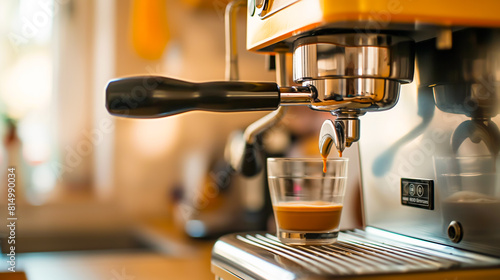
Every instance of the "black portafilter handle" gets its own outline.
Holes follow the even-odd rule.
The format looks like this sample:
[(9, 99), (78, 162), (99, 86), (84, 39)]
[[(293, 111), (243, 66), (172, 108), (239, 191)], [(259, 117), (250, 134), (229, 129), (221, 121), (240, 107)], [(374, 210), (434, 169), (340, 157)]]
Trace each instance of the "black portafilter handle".
[(218, 82), (194, 83), (158, 76), (143, 76), (118, 79), (109, 82), (106, 89), (106, 107), (110, 114), (117, 116), (139, 118), (158, 118), (194, 110), (225, 112), (269, 110), (276, 110), (280, 103), (280, 92), (277, 83), (230, 82)]

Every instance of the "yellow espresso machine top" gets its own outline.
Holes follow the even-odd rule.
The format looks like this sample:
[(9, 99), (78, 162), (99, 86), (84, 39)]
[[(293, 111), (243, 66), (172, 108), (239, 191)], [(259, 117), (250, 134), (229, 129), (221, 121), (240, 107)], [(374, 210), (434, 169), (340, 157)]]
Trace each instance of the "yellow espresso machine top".
[(480, 0), (474, 1), (456, 0), (350, 0), (249, 0), (248, 4), (247, 31), (247, 49), (252, 51), (261, 50), (272, 51), (271, 45), (320, 28), (348, 29), (362, 32), (388, 30), (416, 30), (429, 26), (452, 27), (468, 26), (481, 27), (491, 27), (500, 26), (500, 1), (494, 0)]

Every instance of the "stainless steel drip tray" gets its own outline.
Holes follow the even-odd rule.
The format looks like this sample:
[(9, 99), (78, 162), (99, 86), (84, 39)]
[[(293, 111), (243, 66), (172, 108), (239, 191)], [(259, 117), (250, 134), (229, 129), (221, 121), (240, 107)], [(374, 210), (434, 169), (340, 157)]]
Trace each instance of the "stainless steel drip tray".
[(218, 279), (230, 280), (235, 279), (316, 279), (382, 277), (386, 279), (391, 276), (401, 278), (403, 273), (409, 277), (422, 277), (424, 272), (427, 279), (500, 279), (500, 259), (429, 242), (407, 237), (369, 227), (364, 230), (341, 231), (337, 243), (324, 246), (289, 246), (282, 243), (273, 235), (266, 233), (237, 233), (224, 236), (215, 243), (212, 254), (212, 270)]

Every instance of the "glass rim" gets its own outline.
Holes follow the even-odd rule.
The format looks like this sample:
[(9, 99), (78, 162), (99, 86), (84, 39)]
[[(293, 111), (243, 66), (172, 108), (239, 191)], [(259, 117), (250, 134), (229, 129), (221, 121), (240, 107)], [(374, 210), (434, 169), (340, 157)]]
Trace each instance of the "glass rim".
[[(298, 158), (300, 157), (295, 158), (287, 157), (269, 157), (268, 159), (267, 157), (267, 162), (318, 162), (323, 163), (323, 159), (321, 158)], [(335, 158), (327, 158), (326, 162), (347, 162), (350, 160), (347, 158), (343, 158), (337, 157)]]

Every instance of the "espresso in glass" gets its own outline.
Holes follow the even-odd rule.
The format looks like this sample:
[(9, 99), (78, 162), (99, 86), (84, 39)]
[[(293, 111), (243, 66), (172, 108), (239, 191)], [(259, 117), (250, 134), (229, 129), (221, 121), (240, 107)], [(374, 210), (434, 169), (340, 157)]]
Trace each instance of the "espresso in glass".
[(337, 240), (347, 176), (347, 164), (348, 160), (344, 158), (330, 159), (326, 161), (326, 173), (323, 172), (323, 163), (322, 159), (269, 158), (268, 163), (268, 178), (273, 206), (277, 227), (277, 236), (284, 243), (295, 245), (329, 244)]
[(322, 231), (333, 230), (339, 227), (342, 209), (342, 205), (329, 203), (322, 201), (313, 201), (309, 202), (283, 202), (273, 207), (276, 215), (276, 220), (280, 228), (293, 231)]

